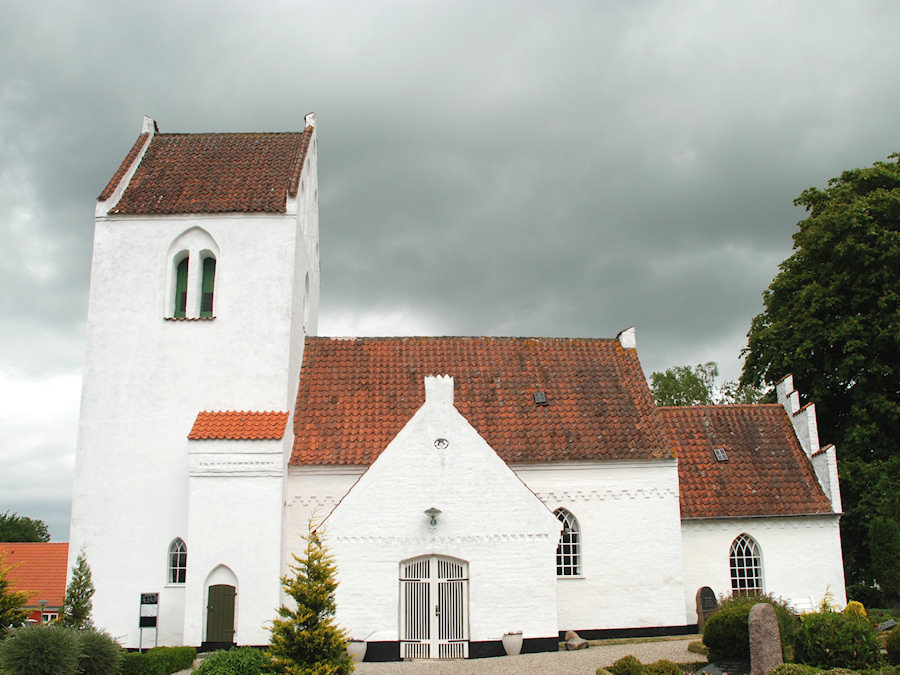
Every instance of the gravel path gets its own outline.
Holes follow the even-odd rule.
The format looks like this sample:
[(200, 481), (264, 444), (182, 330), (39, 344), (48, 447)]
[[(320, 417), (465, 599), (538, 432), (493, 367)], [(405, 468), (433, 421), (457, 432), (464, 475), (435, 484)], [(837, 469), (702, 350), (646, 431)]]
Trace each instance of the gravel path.
[(623, 656), (632, 654), (645, 664), (663, 658), (676, 662), (687, 663), (701, 661), (705, 658), (687, 650), (688, 642), (699, 639), (696, 635), (685, 638), (669, 640), (593, 646), (588, 649), (570, 652), (552, 652), (455, 661), (423, 661), (356, 664), (356, 672), (362, 675), (416, 675), (420, 673), (441, 674), (465, 673), (567, 675), (594, 674), (597, 667), (610, 665)]

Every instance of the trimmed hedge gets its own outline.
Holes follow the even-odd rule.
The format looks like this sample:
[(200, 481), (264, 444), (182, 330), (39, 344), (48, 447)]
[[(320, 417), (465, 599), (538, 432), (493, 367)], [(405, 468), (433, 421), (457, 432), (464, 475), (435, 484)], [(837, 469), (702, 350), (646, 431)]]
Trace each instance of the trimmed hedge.
[(256, 675), (266, 671), (271, 662), (262, 650), (251, 647), (242, 647), (237, 649), (217, 651), (205, 657), (198, 668), (194, 671), (196, 675)]
[(190, 668), (196, 658), (196, 649), (192, 647), (154, 647), (143, 653), (133, 652), (126, 654), (122, 661), (119, 671), (121, 675), (166, 675)]
[(644, 667), (639, 659), (630, 654), (617, 660), (607, 669), (614, 675), (644, 675)]
[(795, 660), (805, 664), (826, 668), (844, 668), (859, 670), (879, 666), (882, 661), (879, 644), (875, 628), (867, 619), (854, 613), (845, 614), (832, 611), (824, 611), (814, 614), (804, 615), (797, 636), (794, 652)]

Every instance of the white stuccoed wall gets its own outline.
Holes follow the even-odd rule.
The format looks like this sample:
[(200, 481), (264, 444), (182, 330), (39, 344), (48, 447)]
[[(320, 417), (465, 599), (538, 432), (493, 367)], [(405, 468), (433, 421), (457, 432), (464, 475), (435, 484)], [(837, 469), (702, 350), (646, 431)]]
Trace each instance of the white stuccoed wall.
[(649, 460), (535, 464), (512, 466), (516, 473), (550, 509), (565, 508), (578, 518), (582, 539), (582, 577), (558, 579), (558, 630), (629, 628), (686, 625), (683, 602), (684, 586), (677, 467), (676, 460)]
[[(96, 219), (86, 339), (87, 344), (70, 535), (72, 562), (83, 544), (94, 576), (93, 618), (98, 626), (108, 630), (127, 647), (137, 647), (139, 598), (141, 592), (161, 592), (159, 644), (183, 644), (184, 605), (206, 600), (185, 596), (186, 588), (166, 586), (167, 549), (174, 537), (184, 538), (188, 548), (188, 587), (196, 587), (194, 560), (204, 555), (189, 536), (188, 433), (199, 410), (293, 410), (303, 342), (303, 315), (314, 331), (318, 304), (318, 263), (309, 260), (309, 251), (318, 252), (318, 243), (302, 240), (303, 231), (315, 237), (319, 224), (306, 221), (317, 214), (315, 176), (309, 174), (305, 192), (290, 206), (287, 214), (135, 217), (99, 215)], [(170, 244), (192, 228), (202, 228), (218, 248), (213, 321), (164, 321), (170, 301)], [(224, 522), (221, 535), (230, 536), (235, 547), (242, 546), (242, 532)], [(307, 271), (310, 277), (308, 295), (305, 282)], [(279, 445), (289, 448), (289, 439)]]
[(691, 623), (696, 622), (696, 591), (703, 586), (709, 586), (718, 595), (728, 595), (731, 591), (729, 556), (732, 543), (743, 532), (754, 538), (760, 547), (764, 591), (788, 600), (800, 611), (815, 608), (829, 590), (840, 609), (846, 602), (838, 515), (741, 519), (699, 519), (685, 520), (682, 525), (685, 578), (685, 610)]
[(218, 582), (211, 580), (225, 568), (233, 577), (233, 581), (223, 581), (236, 587), (235, 643), (246, 645), (268, 645), (270, 635), (266, 628), (280, 604), (278, 580), (280, 572), (283, 451), (281, 441), (269, 440), (237, 441), (201, 440), (190, 442), (190, 474), (188, 539), (192, 544), (189, 557), (189, 576), (184, 592), (188, 600), (184, 617), (184, 640), (186, 644), (201, 644), (206, 638), (206, 602), (209, 586)]
[[(398, 640), (399, 572), (401, 561), (421, 555), (436, 554), (453, 556), (469, 563), (469, 620), (471, 641), (498, 640), (509, 630), (523, 630), (525, 638), (557, 635), (555, 553), (561, 524), (522, 483), (452, 405), (452, 378), (426, 378), (427, 400), (325, 521), (321, 530), (338, 564), (337, 621), (359, 639)], [(433, 531), (424, 511), (432, 506), (442, 510)], [(440, 451), (433, 442), (440, 437), (449, 440), (449, 447)], [(329, 479), (335, 483), (346, 476)]]

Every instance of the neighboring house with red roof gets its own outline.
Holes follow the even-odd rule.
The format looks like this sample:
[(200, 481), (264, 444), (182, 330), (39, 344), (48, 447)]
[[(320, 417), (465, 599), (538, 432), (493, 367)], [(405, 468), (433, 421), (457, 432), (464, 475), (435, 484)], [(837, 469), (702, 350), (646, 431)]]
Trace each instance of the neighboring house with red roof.
[(830, 591), (842, 602), (844, 589), (838, 524), (841, 510), (835, 449), (819, 447), (813, 406), (801, 407), (790, 377), (778, 384), (779, 405), (656, 408), (636, 353), (634, 328), (609, 339), (450, 337), (327, 338), (315, 336), (319, 289), (316, 126), (311, 114), (303, 132), (268, 134), (162, 134), (148, 117), (138, 139), (98, 200), (71, 538), (75, 551), (84, 546), (95, 579), (94, 620), (133, 647), (150, 644), (266, 644), (266, 625), (283, 599), (279, 584), (312, 521), (336, 558), (339, 576), (337, 621), (369, 645), (369, 659), (474, 657), (501, 653), (501, 635), (521, 629), (527, 650), (555, 649), (560, 633), (573, 628), (584, 636), (686, 633), (696, 629), (696, 593), (706, 585), (718, 592), (772, 592), (806, 608)]
[(27, 593), (28, 598), (24, 607), (29, 613), (27, 620), (30, 623), (39, 623), (56, 620), (61, 614), (65, 598), (68, 552), (68, 543), (0, 543), (0, 565), (9, 569), (7, 578), (11, 583), (11, 590)]

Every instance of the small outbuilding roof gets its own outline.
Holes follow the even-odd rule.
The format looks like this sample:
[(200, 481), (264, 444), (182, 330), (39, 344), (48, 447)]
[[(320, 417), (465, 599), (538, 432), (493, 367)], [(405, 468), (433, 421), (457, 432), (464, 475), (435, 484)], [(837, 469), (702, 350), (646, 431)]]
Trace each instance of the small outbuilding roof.
[(0, 543), (0, 564), (9, 569), (7, 577), (11, 584), (12, 590), (26, 592), (29, 596), (26, 607), (38, 607), (41, 600), (46, 600), (48, 607), (61, 607), (64, 603), (68, 565), (68, 543)]
[(202, 411), (198, 415), (187, 437), (192, 440), (210, 440), (214, 439), (233, 440), (252, 440), (279, 439), (283, 438), (288, 417), (288, 412), (270, 411)]

